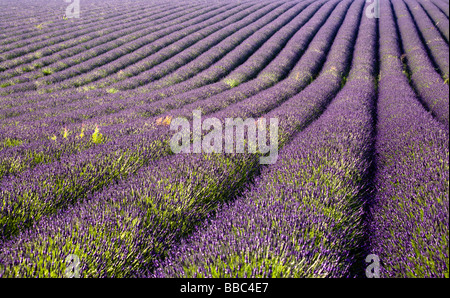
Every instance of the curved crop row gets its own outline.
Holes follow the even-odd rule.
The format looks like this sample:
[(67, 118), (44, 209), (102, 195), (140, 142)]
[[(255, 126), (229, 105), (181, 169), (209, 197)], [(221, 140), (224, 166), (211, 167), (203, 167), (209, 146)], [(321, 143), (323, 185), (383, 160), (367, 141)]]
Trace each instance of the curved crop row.
[(424, 42), (431, 53), (432, 58), (439, 69), (439, 71), (442, 75), (443, 79), (448, 82), (449, 78), (449, 56), (447, 55), (449, 51), (449, 46), (446, 42), (441, 36), (438, 30), (436, 29), (431, 21), (416, 0), (405, 0), (405, 1), (409, 7), (409, 11), (411, 12), (415, 19), (419, 32), (423, 38)]
[(399, 38), (396, 34), (393, 18), (389, 5), (382, 5), (380, 23), (380, 49), (381, 77), (379, 83), (378, 117), (376, 149), (376, 199), (371, 209), (371, 241), (372, 251), (379, 256), (381, 263), (381, 277), (448, 277), (449, 267), (449, 153), (449, 139), (448, 130), (434, 119), (424, 109), (402, 73), (403, 68), (400, 59)]
[(433, 21), (435, 25), (440, 31), (448, 43), (449, 41), (449, 21), (447, 17), (436, 7), (432, 4), (430, 0), (421, 0), (420, 5), (425, 9), (427, 13)]

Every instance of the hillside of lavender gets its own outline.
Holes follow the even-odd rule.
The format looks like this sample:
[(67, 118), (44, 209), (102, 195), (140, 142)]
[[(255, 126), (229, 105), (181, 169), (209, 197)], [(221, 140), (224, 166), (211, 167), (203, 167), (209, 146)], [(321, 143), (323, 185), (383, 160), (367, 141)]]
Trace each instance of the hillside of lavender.
[[(174, 278), (295, 278), (300, 277), (315, 278), (449, 278), (449, 0), (73, 0), (0, 0), (0, 209), (0, 277), (7, 278)], [(260, 129), (276, 118), (277, 135), (271, 131), (265, 143), (277, 141), (277, 160), (271, 164), (260, 163), (263, 151), (251, 152), (250, 128), (242, 137), (249, 148), (243, 151), (175, 153), (171, 148), (174, 119), (182, 119), (194, 127), (196, 122), (193, 111), (201, 111), (201, 119), (213, 119), (226, 126), (227, 119), (253, 119)], [(199, 135), (208, 136), (208, 128), (203, 127)], [(188, 140), (196, 140), (193, 131), (187, 134)]]

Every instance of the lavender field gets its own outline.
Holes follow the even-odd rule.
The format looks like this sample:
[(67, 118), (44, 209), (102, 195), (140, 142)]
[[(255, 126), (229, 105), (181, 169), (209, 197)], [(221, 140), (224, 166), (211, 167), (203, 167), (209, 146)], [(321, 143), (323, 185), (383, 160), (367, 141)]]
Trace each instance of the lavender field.
[[(449, 0), (143, 0), (93, 0), (89, 1), (37, 0), (0, 0), (0, 217), (0, 277), (134, 277), (157, 278), (182, 277), (344, 277), (449, 277)], [(277, 119), (277, 135), (271, 130), (263, 144), (277, 144), (276, 162), (261, 164), (264, 151), (251, 152), (250, 128), (242, 137), (249, 149), (242, 152), (174, 152), (171, 148), (174, 119), (183, 119), (195, 128), (194, 111), (201, 111), (202, 119), (213, 119), (226, 126), (227, 119), (250, 119), (259, 128), (266, 128), (270, 120)], [(203, 127), (201, 137), (211, 132)], [(194, 131), (186, 137), (195, 141)]]

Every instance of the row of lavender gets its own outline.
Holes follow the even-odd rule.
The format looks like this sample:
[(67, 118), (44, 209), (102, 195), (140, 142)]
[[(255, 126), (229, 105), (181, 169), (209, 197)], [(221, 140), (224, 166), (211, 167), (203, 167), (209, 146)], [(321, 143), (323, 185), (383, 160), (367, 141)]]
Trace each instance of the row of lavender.
[[(112, 25), (118, 21), (125, 21), (129, 18), (129, 21), (137, 20), (138, 12), (138, 6), (133, 5), (126, 14), (118, 12), (112, 8), (106, 10), (102, 13), (110, 16), (111, 18), (107, 20), (101, 20), (90, 17), (80, 20), (76, 24), (78, 25), (75, 29), (73, 21), (55, 23), (55, 21), (49, 22), (38, 30), (34, 27), (27, 24), (30, 32), (21, 34), (16, 29), (8, 35), (6, 31), (3, 32), (2, 48), (1, 50), (2, 56), (1, 61), (8, 60), (33, 51), (41, 49), (45, 46), (44, 40), (46, 40), (51, 44), (55, 44), (62, 41), (68, 41), (84, 34), (87, 34), (93, 31), (92, 29), (99, 29), (107, 23)], [(171, 8), (170, 6), (162, 6), (157, 10), (162, 11)], [(146, 10), (140, 12), (145, 16)], [(93, 13), (99, 13), (94, 10)], [(20, 60), (15, 63), (20, 63)], [(35, 28), (35, 30), (30, 29)]]
[(379, 82), (377, 139), (376, 146), (376, 160), (377, 170), (375, 181), (377, 192), (376, 197), (370, 209), (371, 220), (370, 231), (370, 242), (373, 252), (379, 255), (383, 265), (381, 273), (385, 277), (449, 277), (449, 139), (448, 128), (437, 121), (424, 109), (415, 93), (410, 86), (406, 77), (401, 75), (403, 67), (400, 57), (399, 38), (395, 31), (395, 16), (390, 5), (381, 5), (380, 38), (381, 76)]

